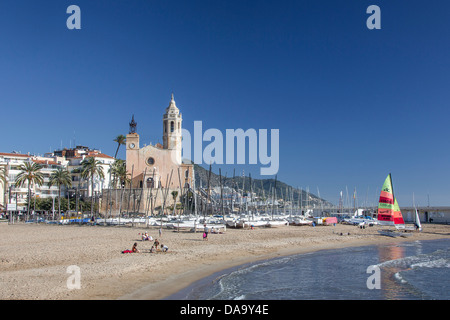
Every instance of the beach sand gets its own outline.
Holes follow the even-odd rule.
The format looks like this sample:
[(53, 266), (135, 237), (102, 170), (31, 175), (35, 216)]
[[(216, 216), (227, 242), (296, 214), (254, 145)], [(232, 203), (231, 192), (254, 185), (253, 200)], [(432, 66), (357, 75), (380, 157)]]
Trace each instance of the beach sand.
[[(25, 224), (11, 225), (0, 223), (0, 299), (49, 300), (158, 299), (162, 299), (215, 272), (254, 261), (317, 250), (393, 242), (450, 238), (450, 226), (425, 224), (423, 232), (414, 234), (407, 238), (389, 238), (378, 234), (379, 226), (369, 227), (365, 229), (347, 225), (325, 226), (286, 226), (275, 228), (260, 228), (253, 230), (232, 229), (228, 228), (224, 234), (210, 234), (207, 241), (202, 240), (202, 233), (180, 232), (164, 229), (160, 239), (157, 227), (118, 227), (65, 225)], [(142, 241), (139, 233), (146, 232), (169, 247), (169, 252), (147, 253), (153, 242)], [(73, 274), (67, 272), (69, 266), (78, 266), (80, 271), (80, 289), (68, 289), (67, 283), (73, 278)], [(123, 250), (130, 249), (135, 241), (141, 253), (121, 254)]]

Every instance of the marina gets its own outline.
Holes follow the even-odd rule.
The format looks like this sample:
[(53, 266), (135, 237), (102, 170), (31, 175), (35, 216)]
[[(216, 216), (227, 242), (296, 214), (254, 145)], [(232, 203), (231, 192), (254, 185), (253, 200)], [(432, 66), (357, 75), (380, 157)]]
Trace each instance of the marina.
[[(449, 300), (450, 236), (450, 150), (448, 146), (450, 108), (450, 24), (446, 23), (450, 2), (410, 1), (382, 1), (371, 5), (355, 1), (179, 1), (82, 1), (70, 5), (54, 1), (2, 0), (2, 58), (0, 62), (2, 137), (0, 155), (0, 300), (165, 300), (133, 309), (152, 318), (155, 309), (173, 319), (182, 316), (263, 315), (271, 319), (283, 318), (270, 300), (295, 300), (285, 311), (287, 316), (298, 315), (305, 309), (296, 300), (322, 300), (316, 304), (304, 304), (322, 317), (326, 308), (336, 318), (345, 309), (328, 308), (331, 300)], [(206, 299), (233, 301), (218, 308)], [(167, 300), (190, 300), (180, 308)], [(238, 300), (263, 300), (261, 304), (254, 302), (238, 304)], [(35, 308), (23, 308), (38, 316)]]

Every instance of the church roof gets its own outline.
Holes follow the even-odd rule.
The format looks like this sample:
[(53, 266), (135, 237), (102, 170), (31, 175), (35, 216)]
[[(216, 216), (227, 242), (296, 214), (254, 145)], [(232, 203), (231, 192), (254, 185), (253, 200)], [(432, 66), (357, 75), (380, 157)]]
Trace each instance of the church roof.
[(171, 100), (169, 105), (166, 109), (166, 114), (173, 113), (177, 114), (179, 113), (179, 109), (177, 107), (175, 102), (173, 93), (172, 92)]

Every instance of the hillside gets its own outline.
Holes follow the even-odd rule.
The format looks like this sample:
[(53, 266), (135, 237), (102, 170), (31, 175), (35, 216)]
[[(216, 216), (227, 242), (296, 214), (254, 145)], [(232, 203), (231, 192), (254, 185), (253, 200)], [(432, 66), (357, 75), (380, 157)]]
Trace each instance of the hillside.
[[(229, 177), (226, 178), (222, 175), (222, 184), (226, 187), (234, 188), (236, 190), (240, 190), (244, 189), (244, 193), (252, 190), (257, 195), (262, 197), (263, 195), (267, 198), (271, 196), (272, 189), (275, 185), (275, 179), (252, 179), (252, 189), (250, 186), (250, 178), (241, 176)], [(294, 202), (298, 203), (299, 197), (302, 201), (302, 206), (307, 205), (307, 197), (308, 193), (304, 190), (300, 190), (285, 183), (277, 180), (276, 183), (276, 192), (277, 198), (288, 198), (285, 193), (293, 191)], [(194, 164), (195, 178), (196, 187), (201, 186), (207, 189), (208, 183), (209, 169), (206, 169), (201, 166)], [(309, 193), (309, 200), (308, 204), (311, 206), (314, 205), (318, 207), (322, 206), (329, 207), (333, 205), (327, 201), (316, 196), (315, 194)], [(210, 186), (211, 188), (220, 186), (220, 176), (211, 169)]]

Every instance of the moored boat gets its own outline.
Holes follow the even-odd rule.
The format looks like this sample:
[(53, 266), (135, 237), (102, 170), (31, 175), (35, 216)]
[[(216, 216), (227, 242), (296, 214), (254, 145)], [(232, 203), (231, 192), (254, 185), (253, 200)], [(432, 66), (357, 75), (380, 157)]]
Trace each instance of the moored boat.
[(395, 237), (406, 237), (411, 235), (410, 233), (404, 232), (408, 230), (405, 225), (403, 217), (399, 206), (397, 200), (394, 195), (393, 185), (392, 180), (391, 174), (389, 174), (384, 183), (381, 191), (379, 200), (377, 220), (380, 225), (389, 226), (394, 226), (396, 230), (390, 229), (378, 230), (379, 234), (386, 236)]

